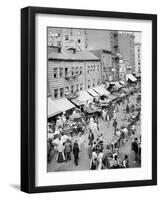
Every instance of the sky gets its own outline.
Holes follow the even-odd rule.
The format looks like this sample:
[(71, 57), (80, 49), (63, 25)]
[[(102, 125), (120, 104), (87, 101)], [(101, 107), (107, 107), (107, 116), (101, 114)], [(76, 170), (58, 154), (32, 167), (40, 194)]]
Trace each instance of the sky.
[[(103, 49), (110, 50), (110, 31), (104, 30), (87, 30), (88, 47), (89, 50), (98, 49)], [(140, 42), (141, 42), (141, 32), (134, 32), (135, 39), (135, 43)]]

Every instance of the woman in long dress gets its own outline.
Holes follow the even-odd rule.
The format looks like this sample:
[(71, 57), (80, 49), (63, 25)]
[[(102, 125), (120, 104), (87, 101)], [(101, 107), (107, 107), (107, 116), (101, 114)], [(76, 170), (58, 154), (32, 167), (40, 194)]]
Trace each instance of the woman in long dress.
[(103, 154), (101, 150), (98, 155), (98, 170), (101, 170), (102, 168), (102, 162)]
[(64, 145), (61, 143), (59, 143), (57, 147), (58, 154), (57, 157), (57, 162), (60, 163), (64, 162), (65, 158), (64, 153)]

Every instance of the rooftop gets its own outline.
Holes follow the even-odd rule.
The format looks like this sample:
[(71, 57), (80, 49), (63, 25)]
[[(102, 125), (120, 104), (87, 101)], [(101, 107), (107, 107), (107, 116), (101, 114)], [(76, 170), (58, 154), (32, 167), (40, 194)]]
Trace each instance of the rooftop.
[(71, 51), (67, 50), (61, 50), (61, 52), (57, 52), (53, 51), (49, 50), (51, 51), (48, 51), (48, 60), (63, 60), (78, 61), (92, 61), (90, 60), (94, 61), (92, 60), (97, 61), (101, 60), (91, 52), (89, 51), (77, 51), (73, 53)]
[(111, 54), (111, 51), (103, 49), (98, 49), (100, 50), (90, 50), (90, 52), (91, 52), (97, 57), (101, 59), (101, 53), (104, 53)]

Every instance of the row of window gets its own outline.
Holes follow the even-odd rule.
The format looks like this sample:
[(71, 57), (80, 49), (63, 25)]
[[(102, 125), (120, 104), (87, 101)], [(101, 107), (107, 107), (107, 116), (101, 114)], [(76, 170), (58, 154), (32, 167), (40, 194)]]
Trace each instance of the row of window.
[(100, 85), (100, 79), (97, 79), (97, 84), (95, 79), (94, 78), (92, 82), (92, 80), (88, 80), (88, 84), (87, 85), (88, 89), (92, 87), (95, 87), (96, 85)]
[[(83, 68), (82, 66), (80, 67), (72, 67), (70, 71), (69, 68), (65, 68), (65, 72), (63, 67), (57, 68), (58, 67), (53, 68), (53, 77), (56, 78), (61, 77), (59, 78), (63, 77), (64, 72), (65, 74), (65, 76), (70, 75), (80, 74), (80, 76), (83, 72)], [(100, 69), (98, 64), (97, 66), (95, 65), (92, 66), (88, 66), (87, 74), (88, 73), (89, 73), (93, 71), (95, 72), (96, 70), (96, 66), (97, 68), (98, 73)]]
[(88, 66), (87, 71), (87, 73), (89, 73), (93, 71), (93, 72), (98, 71), (99, 73), (100, 69), (99, 65), (91, 65), (93, 66)]
[[(65, 35), (65, 39), (66, 41), (70, 40), (71, 42), (75, 42), (74, 41), (69, 39), (69, 35)], [(77, 43), (81, 43), (81, 40), (79, 39), (78, 38)]]
[[(59, 98), (64, 97), (66, 91), (72, 94), (76, 91), (80, 91), (83, 90), (83, 85), (84, 87), (83, 83), (79, 83), (81, 84), (76, 84), (69, 87), (62, 88), (56, 89), (54, 89), (54, 95), (55, 99), (61, 97)], [(87, 86), (89, 90), (91, 87), (95, 87), (96, 85), (100, 85), (101, 82), (99, 78), (97, 81), (97, 84), (95, 79), (94, 78), (93, 81), (89, 80), (88, 79), (88, 84)]]
[(72, 94), (75, 92), (73, 91), (78, 91), (83, 90), (83, 83), (79, 83), (81, 84), (76, 84), (74, 88), (74, 85), (73, 85), (69, 87), (62, 88), (56, 89), (54, 89), (54, 97), (56, 98), (60, 97), (64, 97), (65, 93), (65, 91), (66, 91)]
[(53, 68), (53, 77), (56, 78), (61, 77), (59, 78), (63, 77), (64, 72), (65, 73), (65, 76), (70, 75), (78, 74), (82, 74), (83, 70), (83, 67), (72, 67), (70, 71), (69, 68), (65, 68), (65, 71), (64, 70), (64, 68), (60, 67), (61, 68)]

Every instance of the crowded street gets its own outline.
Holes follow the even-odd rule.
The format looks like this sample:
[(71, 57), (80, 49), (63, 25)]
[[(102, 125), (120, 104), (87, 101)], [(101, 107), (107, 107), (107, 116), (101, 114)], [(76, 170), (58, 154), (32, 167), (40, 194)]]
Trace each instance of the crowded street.
[(47, 125), (48, 129), (47, 140), (47, 172), (90, 170), (106, 170), (118, 168), (134, 168), (141, 167), (141, 41), (141, 34), (136, 32), (130, 32), (113, 30), (100, 30), (76, 29), (64, 28), (58, 29), (54, 27), (49, 27), (48, 30), (48, 113)]
[[(71, 154), (71, 160), (65, 161), (58, 163), (57, 160), (58, 153), (57, 153), (54, 148), (50, 153), (52, 158), (51, 159), (48, 163), (48, 172), (57, 171), (63, 171), (86, 170), (90, 170), (91, 168), (91, 162), (92, 158), (90, 159), (88, 154), (89, 144), (89, 142), (90, 122), (88, 121), (87, 125), (85, 128), (84, 133), (80, 135), (78, 134), (74, 135), (71, 139), (71, 146), (73, 146), (74, 142), (77, 141), (79, 146), (79, 156), (78, 165), (75, 165), (74, 161), (74, 157), (72, 153)], [(135, 123), (135, 131), (134, 136), (132, 133), (132, 135), (128, 133), (121, 141), (120, 139), (119, 149), (117, 146), (116, 149), (111, 149), (111, 147), (109, 147), (113, 155), (117, 154), (119, 161), (123, 161), (126, 154), (128, 157), (129, 167), (140, 167), (141, 165), (141, 161), (139, 160), (135, 161), (135, 153), (133, 149), (132, 151), (132, 143), (135, 137), (140, 141), (141, 136), (140, 134), (141, 130), (140, 124), (140, 120)], [(111, 144), (115, 142), (115, 138), (116, 134), (113, 125), (113, 120), (112, 118), (110, 122), (101, 116), (98, 119), (98, 134), (94, 134), (94, 141), (96, 142), (100, 136), (103, 143), (103, 154), (106, 147), (107, 146), (111, 146)], [(129, 107), (132, 107), (130, 106), (137, 104), (137, 93), (133, 93), (135, 94), (131, 95), (126, 99), (125, 99), (124, 103), (121, 102), (116, 111), (117, 127), (120, 131), (121, 127), (127, 126), (126, 125), (128, 120), (127, 120), (130, 113), (127, 116), (126, 111), (126, 107), (128, 103)], [(97, 154), (97, 158), (99, 155), (98, 150)], [(109, 168), (111, 167), (106, 167)]]

